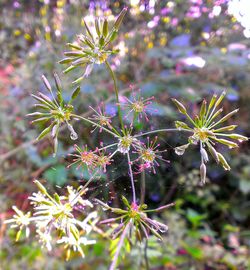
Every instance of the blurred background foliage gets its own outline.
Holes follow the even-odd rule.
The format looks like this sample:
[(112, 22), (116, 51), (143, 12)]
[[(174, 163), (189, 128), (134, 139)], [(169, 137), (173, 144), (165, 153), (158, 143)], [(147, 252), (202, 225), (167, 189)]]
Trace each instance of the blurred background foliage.
[[(52, 158), (52, 141), (47, 138), (36, 144), (34, 139), (39, 133), (24, 115), (32, 111), (33, 101), (30, 94), (44, 88), (40, 78), (43, 73), (51, 80), (54, 71), (58, 71), (63, 82), (65, 99), (69, 98), (73, 88), (71, 83), (79, 74), (61, 75), (62, 67), (57, 63), (63, 56), (67, 43), (75, 40), (76, 34), (83, 32), (82, 17), (107, 15), (111, 21), (125, 5), (129, 7), (117, 44), (120, 53), (112, 59), (112, 66), (117, 72), (120, 89), (129, 96), (128, 87), (131, 83), (141, 89), (145, 97), (154, 95), (157, 101), (150, 125), (138, 123), (136, 131), (173, 126), (173, 121), (180, 118), (170, 101), (170, 97), (175, 97), (187, 104), (191, 112), (195, 112), (203, 97), (210, 97), (212, 93), (227, 90), (227, 99), (224, 103), (224, 113), (238, 107), (240, 111), (233, 121), (239, 125), (238, 132), (250, 137), (250, 40), (243, 36), (241, 26), (227, 12), (227, 1), (199, 0), (156, 1), (148, 0), (107, 1), (61, 0), (19, 1), (1, 0), (0, 33), (0, 157), (1, 164), (0, 177), (0, 269), (106, 269), (110, 261), (109, 241), (95, 234), (98, 240), (96, 245), (85, 248), (86, 257), (83, 261), (77, 254), (70, 262), (65, 262), (62, 250), (55, 248), (48, 254), (32, 236), (27, 240), (23, 237), (19, 243), (14, 243), (14, 232), (1, 222), (12, 215), (11, 205), (16, 205), (26, 212), (30, 207), (27, 198), (35, 189), (32, 182), (35, 178), (46, 179), (49, 190), (63, 192), (60, 188), (69, 184), (77, 186), (82, 176), (79, 171), (67, 168), (67, 154), (73, 151), (67, 130), (61, 133), (58, 158)], [(208, 183), (204, 186), (199, 185), (199, 149), (189, 149), (182, 158), (175, 155), (172, 148), (186, 141), (185, 135), (158, 134), (161, 146), (169, 151), (163, 155), (172, 163), (161, 163), (156, 175), (146, 173), (146, 191), (145, 202), (152, 208), (171, 202), (176, 202), (176, 206), (157, 217), (170, 227), (162, 243), (151, 237), (145, 249), (144, 243), (134, 248), (123, 258), (120, 269), (148, 269), (180, 269), (250, 269), (249, 251), (250, 237), (250, 156), (249, 143), (244, 143), (240, 148), (225, 154), (232, 167), (231, 172), (226, 172), (211, 161), (208, 167)], [(88, 113), (90, 104), (95, 107), (101, 101), (106, 102), (108, 112), (114, 111), (112, 83), (104, 66), (99, 66), (81, 85), (81, 95), (76, 102), (77, 113)], [(91, 185), (89, 197), (97, 197), (119, 207), (119, 194), (131, 195), (125, 160), (119, 159), (104, 177)], [(101, 140), (110, 141), (109, 137), (97, 132), (89, 135), (92, 127), (75, 123), (81, 145), (98, 146)], [(105, 216), (100, 210), (100, 215)]]

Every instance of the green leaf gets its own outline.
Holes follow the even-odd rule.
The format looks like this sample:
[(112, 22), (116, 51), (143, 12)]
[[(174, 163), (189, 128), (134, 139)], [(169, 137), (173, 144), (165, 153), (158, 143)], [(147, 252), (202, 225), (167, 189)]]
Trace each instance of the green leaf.
[(67, 182), (67, 178), (68, 172), (64, 166), (59, 164), (45, 171), (44, 176), (45, 179), (52, 184), (61, 186), (65, 184)]

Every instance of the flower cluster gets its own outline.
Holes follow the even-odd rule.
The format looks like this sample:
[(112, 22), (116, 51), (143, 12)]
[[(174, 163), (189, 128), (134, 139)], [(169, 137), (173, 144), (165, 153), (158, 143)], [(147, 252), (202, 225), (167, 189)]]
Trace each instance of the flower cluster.
[(94, 64), (103, 64), (108, 58), (112, 54), (116, 54), (117, 50), (113, 49), (109, 49), (111, 43), (116, 39), (119, 28), (128, 8), (124, 8), (118, 16), (111, 29), (109, 29), (108, 21), (106, 18), (103, 20), (97, 17), (94, 23), (94, 27), (91, 27), (84, 21), (86, 32), (85, 34), (78, 35), (78, 41), (75, 43), (68, 43), (68, 45), (72, 50), (63, 54), (67, 57), (58, 62), (61, 64), (71, 64), (63, 73), (67, 73), (79, 67), (86, 67), (83, 75), (72, 83), (78, 83), (85, 77), (89, 76), (93, 68)]
[(46, 188), (37, 180), (34, 181), (40, 191), (32, 194), (29, 198), (34, 209), (33, 216), (29, 211), (26, 215), (14, 205), (13, 209), (16, 213), (13, 218), (5, 221), (7, 223), (12, 223), (11, 227), (19, 229), (16, 236), (16, 240), (19, 240), (22, 230), (26, 229), (26, 237), (28, 237), (30, 231), (29, 227), (33, 222), (36, 226), (37, 235), (41, 244), (49, 250), (51, 250), (52, 246), (51, 242), (55, 231), (58, 232), (59, 238), (56, 244), (65, 244), (65, 248), (67, 249), (67, 259), (69, 259), (71, 250), (80, 252), (83, 258), (84, 254), (82, 247), (84, 245), (94, 244), (95, 240), (90, 240), (86, 237), (92, 230), (93, 226), (97, 221), (97, 214), (95, 211), (85, 215), (85, 218), (81, 221), (77, 218), (74, 212), (75, 210), (80, 211), (85, 213), (87, 207), (93, 208), (92, 203), (88, 200), (83, 199), (82, 196), (87, 192), (87, 188), (81, 186), (76, 190), (69, 186), (67, 188), (67, 196), (60, 196), (56, 192), (52, 197), (48, 192)]
[[(114, 269), (124, 240), (129, 234), (136, 236), (139, 241), (152, 234), (161, 239), (160, 233), (168, 231), (168, 226), (148, 217), (148, 213), (157, 213), (173, 205), (173, 204), (166, 205), (153, 210), (147, 210), (147, 205), (137, 202), (134, 179), (134, 174), (148, 170), (156, 173), (155, 167), (159, 165), (159, 161), (166, 161), (161, 154), (167, 150), (160, 151), (156, 136), (153, 140), (147, 137), (146, 142), (141, 138), (146, 135), (155, 134), (161, 132), (185, 132), (189, 133), (188, 143), (175, 148), (175, 153), (181, 156), (190, 145), (199, 145), (201, 157), (200, 175), (203, 184), (206, 179), (206, 162), (208, 162), (208, 150), (217, 163), (221, 164), (225, 170), (229, 171), (230, 167), (223, 155), (214, 148), (217, 143), (225, 145), (231, 148), (238, 147), (237, 142), (246, 141), (247, 137), (232, 132), (237, 125), (222, 126), (228, 119), (239, 111), (237, 109), (220, 118), (223, 109), (219, 107), (225, 95), (225, 91), (218, 97), (214, 95), (208, 105), (205, 99), (202, 103), (199, 113), (193, 117), (190, 116), (185, 106), (174, 98), (173, 101), (179, 111), (187, 118), (188, 122), (175, 121), (176, 128), (153, 130), (142, 133), (134, 134), (135, 121), (144, 118), (149, 122), (148, 114), (153, 97), (144, 99), (140, 92), (132, 94), (130, 98), (125, 97), (123, 102), (118, 90), (118, 85), (113, 71), (107, 59), (112, 54), (116, 52), (111, 45), (117, 34), (127, 9), (125, 7), (118, 16), (110, 29), (107, 19), (96, 18), (93, 28), (84, 21), (86, 33), (78, 36), (78, 42), (68, 44), (72, 51), (65, 53), (66, 58), (59, 63), (71, 65), (64, 72), (66, 73), (79, 67), (86, 67), (84, 74), (73, 82), (78, 83), (84, 78), (88, 76), (93, 68), (94, 64), (100, 64), (105, 63), (114, 83), (114, 91), (119, 120), (121, 129), (115, 127), (112, 122), (112, 117), (106, 113), (102, 103), (97, 109), (90, 107), (95, 114), (88, 118), (74, 114), (72, 102), (78, 95), (80, 91), (79, 85), (74, 91), (68, 104), (63, 100), (61, 83), (57, 74), (54, 75), (56, 88), (56, 95), (46, 77), (42, 76), (44, 84), (50, 94), (46, 95), (40, 92), (36, 95), (32, 95), (39, 103), (34, 106), (38, 108), (43, 112), (35, 112), (28, 115), (37, 118), (32, 122), (51, 122), (42, 132), (37, 139), (41, 139), (50, 132), (54, 142), (54, 150), (56, 154), (57, 149), (59, 128), (64, 123), (69, 129), (71, 139), (75, 140), (78, 136), (71, 124), (71, 119), (80, 119), (94, 127), (93, 132), (98, 129), (112, 136), (113, 142), (105, 146), (101, 142), (101, 147), (90, 150), (88, 146), (80, 147), (75, 145), (73, 154), (69, 154), (72, 158), (72, 162), (68, 167), (75, 165), (79, 168), (87, 169), (91, 176), (90, 180), (82, 187), (81, 185), (76, 191), (73, 187), (67, 186), (67, 195), (61, 196), (56, 192), (52, 197), (39, 181), (34, 181), (40, 191), (32, 194), (29, 198), (34, 209), (34, 213), (24, 213), (14, 205), (13, 209), (16, 213), (13, 218), (6, 221), (13, 228), (19, 228), (16, 236), (16, 240), (20, 239), (21, 232), (25, 229), (28, 238), (31, 223), (35, 223), (37, 234), (42, 245), (51, 251), (53, 238), (58, 235), (57, 244), (63, 244), (67, 252), (67, 259), (69, 259), (71, 250), (79, 252), (84, 257), (82, 246), (95, 243), (94, 239), (90, 241), (87, 236), (96, 226), (98, 214), (94, 211), (89, 213), (85, 209), (94, 207), (90, 201), (82, 198), (87, 191), (87, 186), (94, 178), (97, 173), (105, 172), (117, 153), (127, 158), (128, 172), (131, 183), (133, 201), (129, 203), (125, 197), (121, 197), (126, 209), (114, 208), (96, 199), (94, 200), (105, 209), (119, 216), (101, 221), (99, 224), (108, 224), (115, 223), (115, 229), (111, 232), (111, 237), (119, 240), (118, 248), (110, 269)], [(133, 114), (131, 123), (128, 129), (123, 121)], [(84, 220), (78, 220), (81, 215), (76, 216), (77, 211), (84, 216)], [(127, 115), (123, 114), (121, 109), (128, 110)]]
[(160, 233), (167, 232), (168, 230), (168, 226), (164, 224), (152, 219), (147, 216), (147, 213), (159, 212), (170, 207), (174, 205), (174, 203), (169, 204), (152, 210), (147, 210), (147, 204), (138, 205), (133, 201), (131, 205), (128, 201), (123, 195), (122, 200), (127, 209), (113, 208), (99, 200), (95, 198), (95, 201), (99, 204), (105, 209), (110, 211), (119, 217), (111, 218), (107, 219), (100, 222), (100, 224), (109, 224), (116, 223), (115, 229), (111, 233), (111, 237), (114, 239), (120, 236), (123, 232), (125, 227), (129, 224), (129, 231), (135, 235), (140, 242), (144, 237), (148, 238), (150, 233), (156, 236), (157, 238), (162, 239)]
[(183, 145), (175, 148), (175, 154), (182, 155), (189, 146), (193, 144), (195, 145), (199, 144), (200, 148), (201, 158), (201, 165), (200, 169), (201, 175), (201, 180), (204, 184), (206, 177), (206, 168), (205, 163), (209, 161), (208, 154), (206, 150), (207, 148), (208, 150), (217, 163), (221, 164), (225, 170), (230, 170), (230, 167), (223, 155), (217, 151), (214, 147), (216, 143), (219, 143), (228, 146), (229, 149), (234, 148), (239, 146), (236, 141), (240, 142), (248, 140), (248, 138), (239, 134), (235, 133), (229, 133), (237, 127), (236, 125), (223, 126), (224, 122), (237, 113), (239, 109), (236, 109), (222, 117), (218, 119), (218, 116), (223, 112), (223, 108), (218, 108), (226, 94), (225, 90), (218, 98), (216, 94), (214, 94), (207, 107), (207, 101), (205, 100), (202, 102), (199, 114), (192, 119), (188, 113), (184, 105), (175, 99), (173, 99), (174, 104), (176, 105), (180, 113), (184, 114), (191, 125), (180, 121), (176, 121), (175, 124), (177, 129), (184, 130), (192, 133), (188, 140), (188, 144)]
[(73, 162), (67, 167), (71, 167), (73, 165), (77, 165), (77, 169), (81, 167), (88, 170), (92, 172), (95, 170), (102, 170), (105, 174), (106, 170), (106, 167), (111, 164), (112, 160), (112, 155), (110, 154), (106, 154), (105, 149), (98, 149), (97, 147), (95, 151), (90, 150), (89, 151), (87, 145), (82, 148), (76, 145), (74, 146), (76, 153), (74, 154), (70, 154), (68, 155), (73, 157)]
[(39, 92), (38, 95), (31, 94), (39, 103), (34, 105), (36, 109), (37, 107), (43, 111), (41, 112), (34, 112), (27, 115), (37, 118), (31, 122), (33, 123), (50, 122), (50, 125), (42, 131), (40, 135), (36, 138), (39, 140), (46, 136), (49, 132), (51, 135), (54, 140), (54, 152), (56, 155), (58, 143), (58, 135), (60, 126), (62, 123), (66, 123), (68, 128), (70, 132), (70, 136), (72, 140), (77, 140), (78, 136), (73, 127), (70, 123), (69, 123), (72, 117), (73, 107), (72, 102), (78, 95), (80, 91), (80, 87), (77, 87), (72, 93), (70, 101), (67, 103), (63, 100), (62, 93), (62, 87), (61, 82), (57, 74), (55, 72), (54, 78), (57, 91), (55, 96), (52, 90), (52, 88), (50, 84), (44, 75), (42, 77), (43, 82), (50, 95), (50, 96), (44, 94), (41, 92)]

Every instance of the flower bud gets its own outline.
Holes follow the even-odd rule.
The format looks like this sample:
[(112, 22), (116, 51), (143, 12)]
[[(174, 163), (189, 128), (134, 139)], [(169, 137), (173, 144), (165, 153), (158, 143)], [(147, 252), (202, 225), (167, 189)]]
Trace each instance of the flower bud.
[(225, 170), (230, 170), (231, 169), (229, 165), (224, 157), (221, 153), (217, 153), (218, 155), (219, 160)]
[(180, 102), (175, 99), (172, 99), (172, 100), (178, 109), (180, 113), (184, 114), (188, 114), (187, 113), (185, 106)]
[(230, 134), (230, 136), (228, 136), (229, 138), (234, 139), (239, 141), (240, 142), (249, 140), (248, 139), (248, 137), (238, 134)]
[(49, 91), (50, 93), (52, 90), (51, 86), (47, 79), (44, 75), (42, 75), (42, 79), (44, 83), (44, 84)]
[(202, 184), (205, 184), (206, 182), (206, 166), (203, 162), (200, 167), (200, 177)]
[(113, 29), (119, 30), (121, 24), (126, 13), (128, 8), (126, 7), (127, 8), (123, 8), (123, 9), (118, 16), (115, 22), (113, 27), (115, 28)]
[(208, 156), (207, 151), (202, 147), (201, 146), (200, 152), (203, 159), (205, 163), (207, 163), (209, 159)]
[(175, 125), (177, 129), (190, 129), (190, 128), (186, 123), (179, 121), (175, 121)]
[(34, 182), (38, 188), (41, 193), (45, 195), (47, 194), (47, 190), (46, 189), (38, 180), (34, 180)]

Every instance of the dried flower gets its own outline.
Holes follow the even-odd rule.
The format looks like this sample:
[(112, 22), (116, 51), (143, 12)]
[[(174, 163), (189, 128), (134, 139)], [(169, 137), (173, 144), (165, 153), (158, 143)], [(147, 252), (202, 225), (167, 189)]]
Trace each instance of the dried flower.
[(57, 91), (56, 94), (56, 98), (53, 93), (52, 88), (48, 81), (44, 75), (42, 77), (44, 84), (49, 93), (50, 93), (51, 97), (48, 96), (40, 92), (39, 91), (38, 96), (32, 95), (36, 100), (40, 102), (40, 103), (34, 105), (35, 107), (43, 110), (43, 112), (35, 112), (27, 115), (32, 116), (37, 118), (31, 123), (45, 122), (50, 121), (50, 125), (41, 132), (37, 139), (38, 141), (44, 137), (49, 133), (51, 133), (51, 135), (54, 140), (54, 153), (58, 152), (57, 151), (58, 139), (57, 139), (59, 131), (60, 126), (62, 123), (66, 123), (68, 128), (70, 132), (70, 136), (72, 140), (76, 140), (78, 137), (72, 126), (69, 122), (72, 116), (73, 107), (71, 103), (78, 95), (80, 91), (79, 87), (76, 88), (72, 94), (71, 99), (67, 105), (62, 96), (62, 88), (60, 80), (57, 74), (54, 74), (55, 83)]
[(79, 67), (86, 67), (83, 75), (72, 83), (79, 83), (84, 77), (88, 77), (91, 72), (95, 63), (99, 65), (105, 62), (111, 54), (116, 54), (117, 50), (113, 49), (110, 45), (115, 39), (117, 37), (117, 33), (120, 27), (122, 21), (128, 8), (124, 8), (120, 13), (117, 18), (111, 29), (109, 27), (108, 22), (106, 18), (103, 20), (97, 17), (94, 24), (94, 27), (90, 27), (85, 21), (83, 21), (85, 26), (86, 32), (85, 34), (78, 35), (78, 41), (75, 43), (68, 43), (68, 46), (74, 50), (64, 53), (66, 58), (62, 59), (59, 63), (64, 64), (71, 64), (63, 73), (67, 73)]
[(204, 182), (206, 175), (206, 171), (204, 163), (208, 162), (207, 148), (211, 155), (215, 159), (217, 163), (220, 163), (225, 170), (230, 170), (230, 167), (225, 159), (222, 154), (217, 152), (214, 147), (215, 144), (218, 143), (228, 146), (230, 149), (238, 146), (237, 142), (232, 141), (227, 138), (240, 142), (248, 140), (248, 138), (239, 134), (229, 133), (237, 127), (237, 125), (221, 126), (224, 122), (238, 112), (238, 109), (235, 110), (229, 113), (218, 120), (215, 119), (222, 113), (223, 109), (218, 107), (225, 96), (226, 92), (225, 91), (218, 97), (214, 94), (208, 106), (206, 100), (203, 100), (200, 110), (199, 115), (196, 115), (193, 120), (188, 113), (184, 105), (175, 99), (173, 101), (177, 107), (180, 112), (185, 115), (191, 124), (191, 126), (183, 122), (179, 121), (175, 121), (176, 128), (182, 130), (186, 130), (194, 133), (189, 138), (189, 143), (175, 148), (176, 154), (181, 155), (183, 154), (190, 144), (200, 144), (201, 162), (202, 163), (201, 168), (202, 175), (201, 176), (202, 182)]

